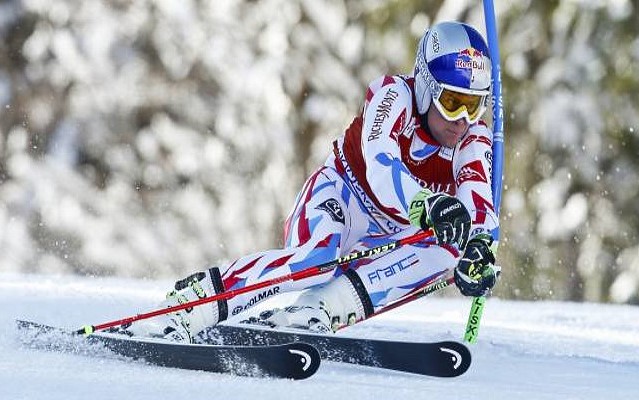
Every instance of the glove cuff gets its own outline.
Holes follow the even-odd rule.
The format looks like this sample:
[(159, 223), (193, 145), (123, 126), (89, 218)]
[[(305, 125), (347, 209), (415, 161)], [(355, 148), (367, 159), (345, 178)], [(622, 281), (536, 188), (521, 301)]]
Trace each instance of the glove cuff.
[(418, 192), (413, 198), (410, 203), (408, 213), (410, 224), (419, 228), (423, 228), (426, 224), (427, 214), (427, 203), (428, 199), (436, 195), (428, 189), (424, 188)]

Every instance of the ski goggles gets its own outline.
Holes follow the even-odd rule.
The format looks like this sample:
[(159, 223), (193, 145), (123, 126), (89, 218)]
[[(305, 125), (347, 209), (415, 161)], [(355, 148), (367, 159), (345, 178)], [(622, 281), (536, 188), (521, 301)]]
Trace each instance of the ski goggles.
[(447, 121), (456, 121), (464, 117), (471, 125), (475, 123), (479, 120), (486, 110), (486, 105), (489, 92), (487, 91), (466, 90), (462, 92), (463, 89), (457, 88), (454, 89), (447, 87), (449, 85), (441, 85), (442, 89), (437, 96), (433, 96), (433, 101), (441, 114)]

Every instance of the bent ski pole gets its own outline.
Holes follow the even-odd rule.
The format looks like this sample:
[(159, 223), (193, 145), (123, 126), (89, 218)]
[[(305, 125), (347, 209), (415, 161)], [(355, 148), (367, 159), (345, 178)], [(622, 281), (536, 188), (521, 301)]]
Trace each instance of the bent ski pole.
[(224, 292), (208, 297), (170, 307), (168, 307), (96, 325), (88, 325), (81, 328), (75, 333), (88, 335), (97, 331), (131, 323), (137, 321), (175, 312), (216, 301), (229, 299), (241, 294), (279, 284), (290, 280), (295, 281), (323, 274), (332, 270), (343, 264), (360, 259), (375, 256), (395, 249), (402, 246), (419, 242), (433, 236), (432, 230), (427, 230), (415, 234), (392, 242), (369, 249), (351, 253), (347, 255), (322, 264), (275, 278), (250, 285), (237, 289)]

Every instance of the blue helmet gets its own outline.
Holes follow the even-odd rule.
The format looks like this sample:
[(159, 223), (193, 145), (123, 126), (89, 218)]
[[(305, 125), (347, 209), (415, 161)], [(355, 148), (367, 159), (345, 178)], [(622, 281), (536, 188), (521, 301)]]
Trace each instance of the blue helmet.
[[(487, 44), (480, 33), (469, 25), (457, 22), (442, 22), (435, 25), (425, 32), (418, 45), (414, 74), (415, 82), (415, 96), (419, 114), (425, 114), (433, 101), (445, 118), (452, 121), (464, 117), (472, 123), (476, 122), (486, 110), (487, 100), (490, 93), (491, 77), (491, 63)], [(463, 100), (456, 99), (450, 100), (451, 93), (455, 95), (461, 95)], [(470, 99), (471, 103), (463, 104)], [(442, 97), (442, 93), (449, 95)]]

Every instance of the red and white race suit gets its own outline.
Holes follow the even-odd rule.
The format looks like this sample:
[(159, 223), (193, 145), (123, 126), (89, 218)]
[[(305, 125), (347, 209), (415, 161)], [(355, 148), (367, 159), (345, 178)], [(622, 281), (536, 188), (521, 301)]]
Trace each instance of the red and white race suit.
[[(409, 224), (408, 209), (412, 198), (423, 188), (456, 196), (468, 208), (472, 219), (471, 238), (479, 233), (493, 233), (499, 228), (494, 208), (491, 187), (492, 133), (483, 122), (474, 124), (454, 148), (442, 147), (429, 133), (416, 109), (413, 92), (413, 78), (404, 76), (383, 76), (371, 83), (367, 90), (365, 104), (360, 115), (356, 116), (341, 138), (335, 141), (331, 153), (324, 164), (307, 179), (286, 222), (284, 248), (264, 251), (243, 257), (228, 265), (220, 268), (225, 289), (230, 290), (281, 276), (329, 261), (357, 250), (367, 249), (414, 234), (419, 230)], [(461, 254), (455, 246), (437, 246), (432, 239), (385, 253), (374, 259), (361, 259), (343, 267), (354, 269), (365, 286), (375, 310), (416, 290), (454, 268)], [(325, 283), (344, 272), (341, 267), (320, 276), (281, 284), (263, 290), (238, 296), (228, 300), (229, 314), (235, 315), (276, 294), (300, 290)]]

